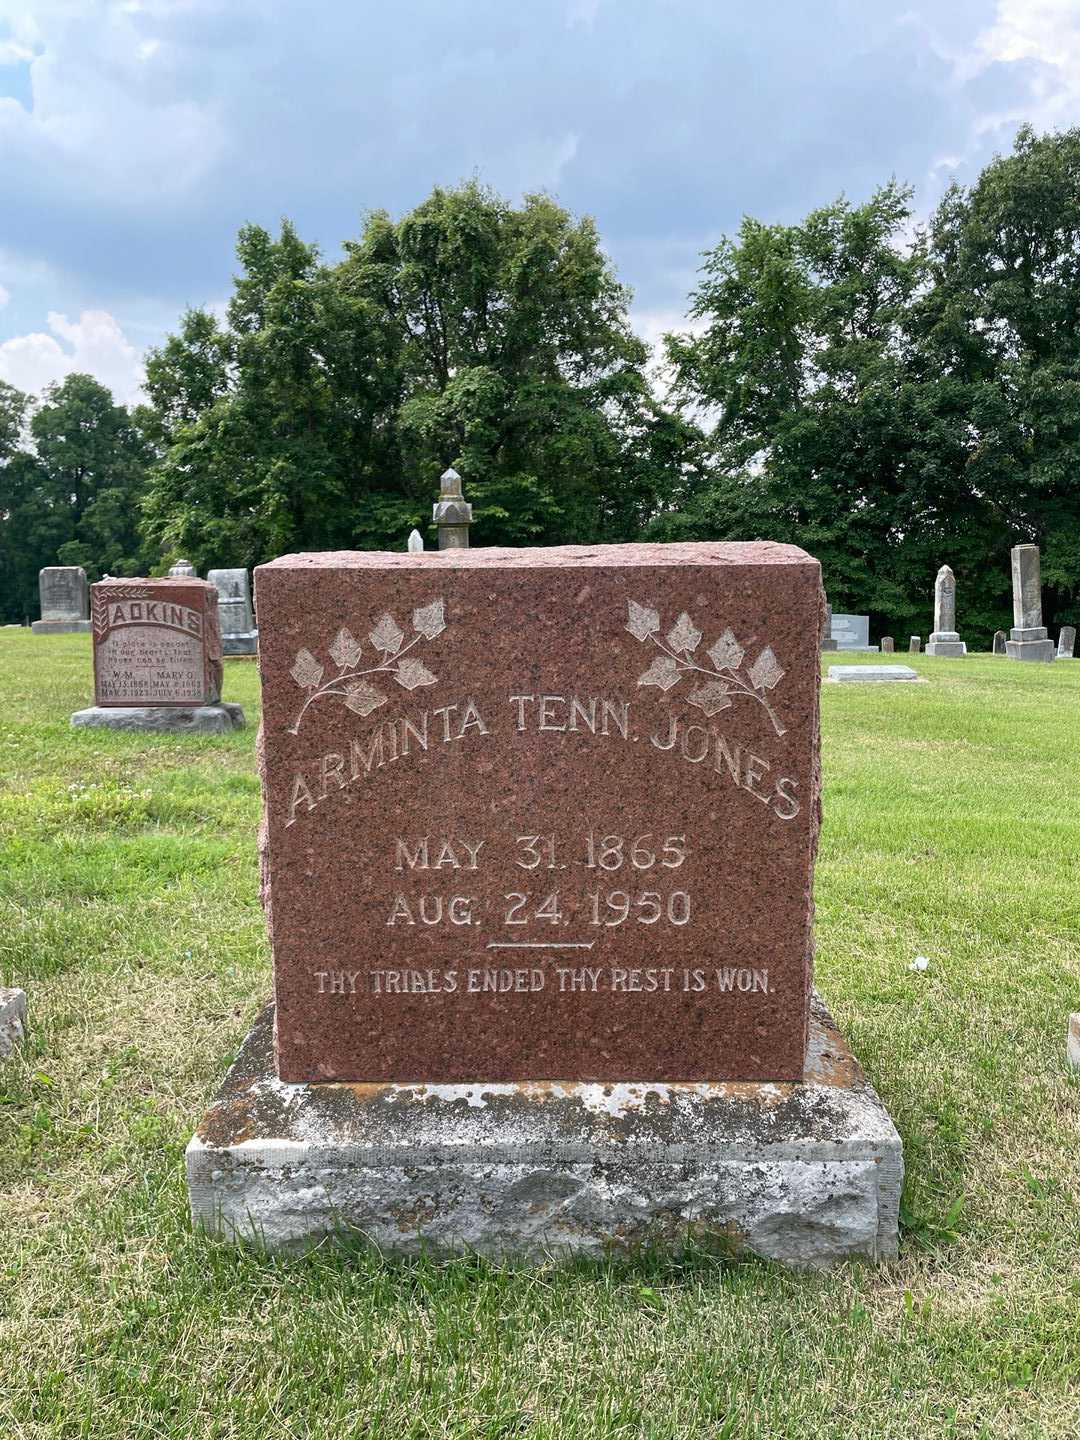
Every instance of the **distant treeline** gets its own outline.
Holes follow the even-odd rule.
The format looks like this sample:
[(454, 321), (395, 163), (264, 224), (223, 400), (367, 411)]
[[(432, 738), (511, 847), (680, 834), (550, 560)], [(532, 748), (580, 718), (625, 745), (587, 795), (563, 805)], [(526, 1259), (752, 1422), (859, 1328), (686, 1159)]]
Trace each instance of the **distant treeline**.
[(514, 207), (476, 183), (438, 190), (400, 221), (375, 211), (331, 265), (285, 221), (277, 238), (252, 225), (238, 235), (239, 270), (224, 320), (197, 309), (147, 362), (146, 403), (128, 411), (91, 377), (74, 374), (35, 401), (0, 382), (0, 611), (6, 621), (37, 615), (37, 570), (45, 564), (83, 564), (89, 576), (160, 573), (180, 554), (198, 567), (252, 565), (288, 550), (403, 547), (411, 527), (428, 528), (439, 472), (454, 464), (474, 505), (473, 543), (519, 545), (689, 538), (792, 540), (820, 558), (833, 609), (870, 614), (873, 634), (928, 632), (934, 575), (943, 562), (957, 572), (959, 629), (972, 646), (1009, 622), (1009, 547), (1023, 540), (1041, 545), (1047, 621), (1080, 622), (1080, 129), (1041, 137), (1022, 129), (1011, 154), (993, 161), (970, 189), (951, 187), (926, 226), (915, 225), (911, 190), (890, 181), (861, 206), (842, 199), (789, 226), (750, 220), (705, 255), (685, 334), (670, 335), (654, 357), (629, 325), (629, 296), (603, 252), (592, 220), (574, 218), (543, 194)]

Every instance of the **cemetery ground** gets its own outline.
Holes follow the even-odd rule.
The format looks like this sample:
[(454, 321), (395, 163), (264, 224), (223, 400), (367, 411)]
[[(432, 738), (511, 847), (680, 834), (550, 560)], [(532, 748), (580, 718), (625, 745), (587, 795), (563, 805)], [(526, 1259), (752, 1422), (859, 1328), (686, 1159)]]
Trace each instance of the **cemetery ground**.
[[(90, 636), (37, 637), (0, 631), (0, 981), (30, 992), (30, 1039), (0, 1070), (0, 1434), (13, 1440), (212, 1437), (223, 1439), (596, 1437), (1063, 1437), (1077, 1433), (1080, 1340), (1080, 1082), (1063, 1064), (1066, 1013), (1080, 1008), (1080, 661), (1031, 666), (980, 655), (957, 661), (905, 656), (932, 684), (822, 687), (825, 819), (817, 875), (817, 983), (900, 1129), (907, 1165), (900, 1261), (803, 1276), (692, 1245), (680, 1259), (645, 1253), (532, 1269), (476, 1260), (386, 1259), (358, 1245), (281, 1258), (190, 1233), (182, 1149), (270, 985), (254, 845), (260, 803), (251, 729), (235, 734), (184, 737), (69, 730), (68, 717), (90, 694)], [(258, 719), (256, 666), (227, 661), (224, 695)], [(825, 665), (870, 658), (831, 654)]]

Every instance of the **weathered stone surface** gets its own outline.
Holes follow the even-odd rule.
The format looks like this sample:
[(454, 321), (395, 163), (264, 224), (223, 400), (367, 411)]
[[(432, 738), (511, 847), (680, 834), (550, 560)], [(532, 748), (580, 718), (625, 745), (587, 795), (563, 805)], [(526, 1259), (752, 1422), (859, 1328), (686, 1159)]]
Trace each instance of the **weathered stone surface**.
[(244, 728), (246, 721), (241, 705), (230, 702), (219, 702), (212, 705), (193, 707), (170, 706), (110, 707), (88, 707), (72, 714), (70, 722), (73, 727), (92, 727), (177, 733), (190, 732), (215, 733)]
[(1017, 640), (1011, 637), (1006, 643), (1006, 655), (1015, 660), (1044, 663), (1052, 662), (1055, 658), (1055, 648), (1052, 640), (1044, 636), (1043, 638), (1027, 640)]
[(1067, 1061), (1074, 1068), (1080, 1069), (1080, 1012), (1070, 1014), (1067, 1035)]
[(1011, 552), (1011, 567), (1013, 591), (1014, 629), (1025, 630), (1042, 628), (1041, 585), (1041, 568), (1039, 547), (1032, 544), (1014, 546)]
[(1063, 626), (1060, 631), (1057, 648), (1057, 658), (1074, 658), (1076, 633), (1075, 626)]
[(90, 631), (88, 589), (86, 574), (82, 567), (61, 566), (42, 568), (39, 573), (40, 620), (33, 622), (31, 627), (34, 634), (84, 633)]
[(838, 650), (837, 643), (832, 637), (832, 609), (830, 604), (826, 603), (825, 610), (825, 619), (822, 633), (821, 650), (831, 652)]
[(895, 649), (895, 645), (894, 638), (890, 636), (884, 636), (880, 642), (880, 648), (882, 653), (894, 653)]
[(25, 1034), (27, 1011), (26, 992), (19, 988), (0, 988), (0, 1059), (8, 1058)]
[(848, 665), (831, 665), (828, 670), (828, 681), (835, 683), (859, 683), (920, 682), (923, 678), (911, 667), (900, 665)]
[(956, 583), (954, 574), (948, 565), (943, 565), (939, 570), (935, 583), (935, 615), (934, 632), (930, 635), (926, 649), (926, 655), (946, 658), (962, 658), (966, 653), (966, 644), (961, 640), (956, 628)]
[(839, 650), (862, 650), (869, 649), (869, 615), (838, 614), (834, 613), (832, 617), (831, 634)]
[(920, 653), (921, 649), (921, 636), (917, 635), (910, 636), (909, 647), (909, 653), (916, 654)]
[(102, 580), (91, 587), (94, 648), (95, 705), (125, 708), (175, 706), (188, 708), (214, 705), (220, 697), (222, 664), (216, 588), (204, 580), (193, 579), (138, 579)]
[(263, 690), (264, 878), (274, 960), (279, 1074), (288, 1081), (643, 1080), (797, 1079), (803, 1069), (811, 963), (811, 882), (818, 821), (818, 652), (822, 604), (818, 563), (793, 547), (759, 543), (285, 556), (255, 571)]
[(855, 1255), (880, 1260), (895, 1255), (903, 1165), (900, 1139), (886, 1111), (819, 1001), (813, 1006), (805, 1078), (801, 1084), (594, 1084), (545, 1082), (448, 1085), (288, 1085), (274, 1075), (269, 1007), (256, 1023), (186, 1152), (192, 1219), (215, 1235), (251, 1238), (276, 1250), (336, 1232), (362, 1232), (383, 1251), (453, 1250), (542, 1258), (656, 1241), (678, 1244), (689, 1234), (718, 1237), (772, 1260), (815, 1269)]
[(440, 550), (469, 548), (469, 530), (472, 520), (472, 505), (463, 499), (461, 476), (452, 468), (448, 468), (440, 478), (440, 500), (433, 506), (433, 521), (438, 527), (438, 544)]
[(252, 608), (248, 571), (243, 568), (209, 570), (206, 579), (217, 589), (219, 620), (224, 656), (253, 655), (257, 652), (257, 635)]
[(195, 566), (189, 561), (185, 559), (180, 559), (171, 566), (168, 573), (170, 578), (182, 578), (186, 579), (197, 578), (197, 572)]
[(999, 630), (995, 632), (993, 639), (992, 652), (995, 655), (1006, 656), (1006, 636), (1004, 631)]
[(1020, 545), (1013, 548), (1011, 556), (1014, 614), (1014, 624), (1005, 647), (1007, 656), (1016, 660), (1044, 663), (1055, 659), (1055, 649), (1042, 622), (1040, 551), (1036, 545)]

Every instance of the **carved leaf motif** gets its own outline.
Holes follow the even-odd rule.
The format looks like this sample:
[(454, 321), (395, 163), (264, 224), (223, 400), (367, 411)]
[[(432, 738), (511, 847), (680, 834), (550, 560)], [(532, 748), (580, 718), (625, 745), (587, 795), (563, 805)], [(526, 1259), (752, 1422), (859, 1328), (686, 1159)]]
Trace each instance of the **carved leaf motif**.
[(339, 668), (343, 670), (354, 668), (360, 659), (362, 652), (362, 648), (359, 642), (355, 640), (348, 628), (342, 626), (329, 649), (329, 654)]
[(678, 618), (666, 637), (668, 646), (678, 652), (692, 653), (701, 641), (702, 633), (694, 626), (693, 622), (687, 613), (683, 612)]
[(423, 686), (435, 684), (437, 679), (419, 659), (409, 657), (400, 661), (394, 673), (394, 677), (402, 687), (411, 690)]
[(708, 718), (731, 706), (732, 702), (727, 683), (717, 679), (699, 687), (689, 694), (688, 703), (701, 709)]
[(290, 673), (295, 682), (303, 689), (317, 689), (322, 680), (325, 667), (304, 647), (297, 654)]
[(393, 655), (397, 653), (401, 646), (404, 637), (402, 632), (391, 614), (386, 613), (378, 621), (370, 633), (370, 637), (375, 647), (386, 654)]
[(784, 671), (779, 664), (771, 646), (766, 646), (752, 666), (749, 672), (749, 677), (753, 686), (757, 689), (773, 689), (783, 677)]
[(446, 627), (444, 599), (439, 598), (422, 607), (415, 609), (413, 613), (413, 624), (416, 630), (429, 640), (436, 638)]
[(344, 703), (348, 709), (362, 716), (366, 716), (380, 706), (386, 703), (386, 697), (366, 679), (360, 679), (347, 685)]
[(745, 652), (743, 647), (739, 645), (730, 627), (725, 629), (719, 640), (706, 652), (718, 670), (731, 669), (737, 669), (742, 662)]
[(653, 608), (641, 605), (629, 599), (628, 604), (628, 617), (627, 630), (642, 642), (660, 629), (660, 618), (658, 612)]
[(679, 682), (681, 674), (673, 658), (666, 655), (658, 655), (647, 671), (639, 677), (638, 686), (655, 686), (666, 692)]

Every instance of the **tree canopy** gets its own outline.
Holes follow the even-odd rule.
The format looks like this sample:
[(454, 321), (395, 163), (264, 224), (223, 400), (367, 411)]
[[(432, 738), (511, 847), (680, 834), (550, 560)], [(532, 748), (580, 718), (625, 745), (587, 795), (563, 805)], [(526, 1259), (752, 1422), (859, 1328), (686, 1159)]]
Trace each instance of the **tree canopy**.
[(936, 569), (948, 562), (957, 574), (962, 632), (980, 644), (1009, 619), (1009, 546), (1026, 540), (1042, 546), (1047, 623), (1080, 621), (1080, 130), (1041, 136), (1022, 128), (1011, 153), (993, 161), (969, 189), (953, 185), (924, 225), (917, 225), (911, 190), (892, 180), (859, 204), (843, 197), (788, 225), (751, 218), (707, 253), (689, 306), (690, 330), (666, 337), (666, 394), (629, 319), (630, 296), (604, 253), (594, 223), (537, 194), (514, 206), (477, 182), (439, 189), (400, 219), (374, 210), (332, 264), (286, 220), (275, 237), (257, 225), (240, 230), (233, 293), (222, 316), (195, 308), (146, 362), (146, 403), (129, 413), (89, 376), (72, 375), (36, 401), (0, 383), (0, 608), (9, 619), (37, 613), (36, 572), (42, 564), (83, 563), (89, 574), (161, 571), (181, 553), (198, 566), (249, 565), (294, 549), (401, 548), (412, 526), (428, 529), (440, 471), (457, 467), (474, 507), (473, 544), (592, 543), (640, 538), (769, 538), (796, 542), (820, 558), (833, 608), (869, 612), (874, 630), (927, 631)]
[(475, 544), (520, 543), (633, 538), (669, 487), (693, 434), (659, 406), (645, 375), (649, 352), (628, 324), (629, 293), (615, 278), (590, 219), (575, 220), (546, 196), (528, 196), (518, 209), (472, 181), (454, 190), (440, 189), (396, 223), (384, 212), (372, 213), (337, 265), (327, 265), (286, 221), (276, 239), (257, 226), (240, 232), (240, 271), (224, 325), (200, 310), (187, 314), (180, 332), (149, 358), (146, 381), (163, 456), (152, 473), (144, 509), (148, 534), (163, 548), (183, 552), (197, 563), (253, 563), (288, 549), (399, 548), (412, 525), (428, 526), (439, 473), (451, 464), (462, 473), (473, 505)]
[(143, 569), (149, 560), (138, 524), (150, 450), (146, 440), (124, 407), (114, 404), (110, 391), (89, 375), (75, 373), (47, 389), (38, 404), (0, 382), (0, 610), (15, 619), (38, 615), (38, 569), (53, 564), (83, 565), (91, 582), (106, 573), (131, 574)]
[(1024, 128), (1011, 155), (992, 162), (969, 191), (953, 185), (925, 228), (915, 226), (910, 191), (892, 182), (859, 206), (842, 199), (795, 224), (767, 226), (750, 219), (708, 254), (690, 312), (701, 328), (667, 340), (678, 400), (708, 416), (710, 462), (706, 475), (651, 522), (655, 537), (760, 535), (799, 543), (821, 559), (833, 608), (871, 613), (876, 627), (925, 631), (934, 575), (943, 562), (956, 570), (965, 630), (982, 643), (1008, 616), (1008, 548), (1025, 540), (1041, 544), (1048, 618), (1075, 619), (1080, 581), (1080, 389), (1080, 130), (1041, 138)]

